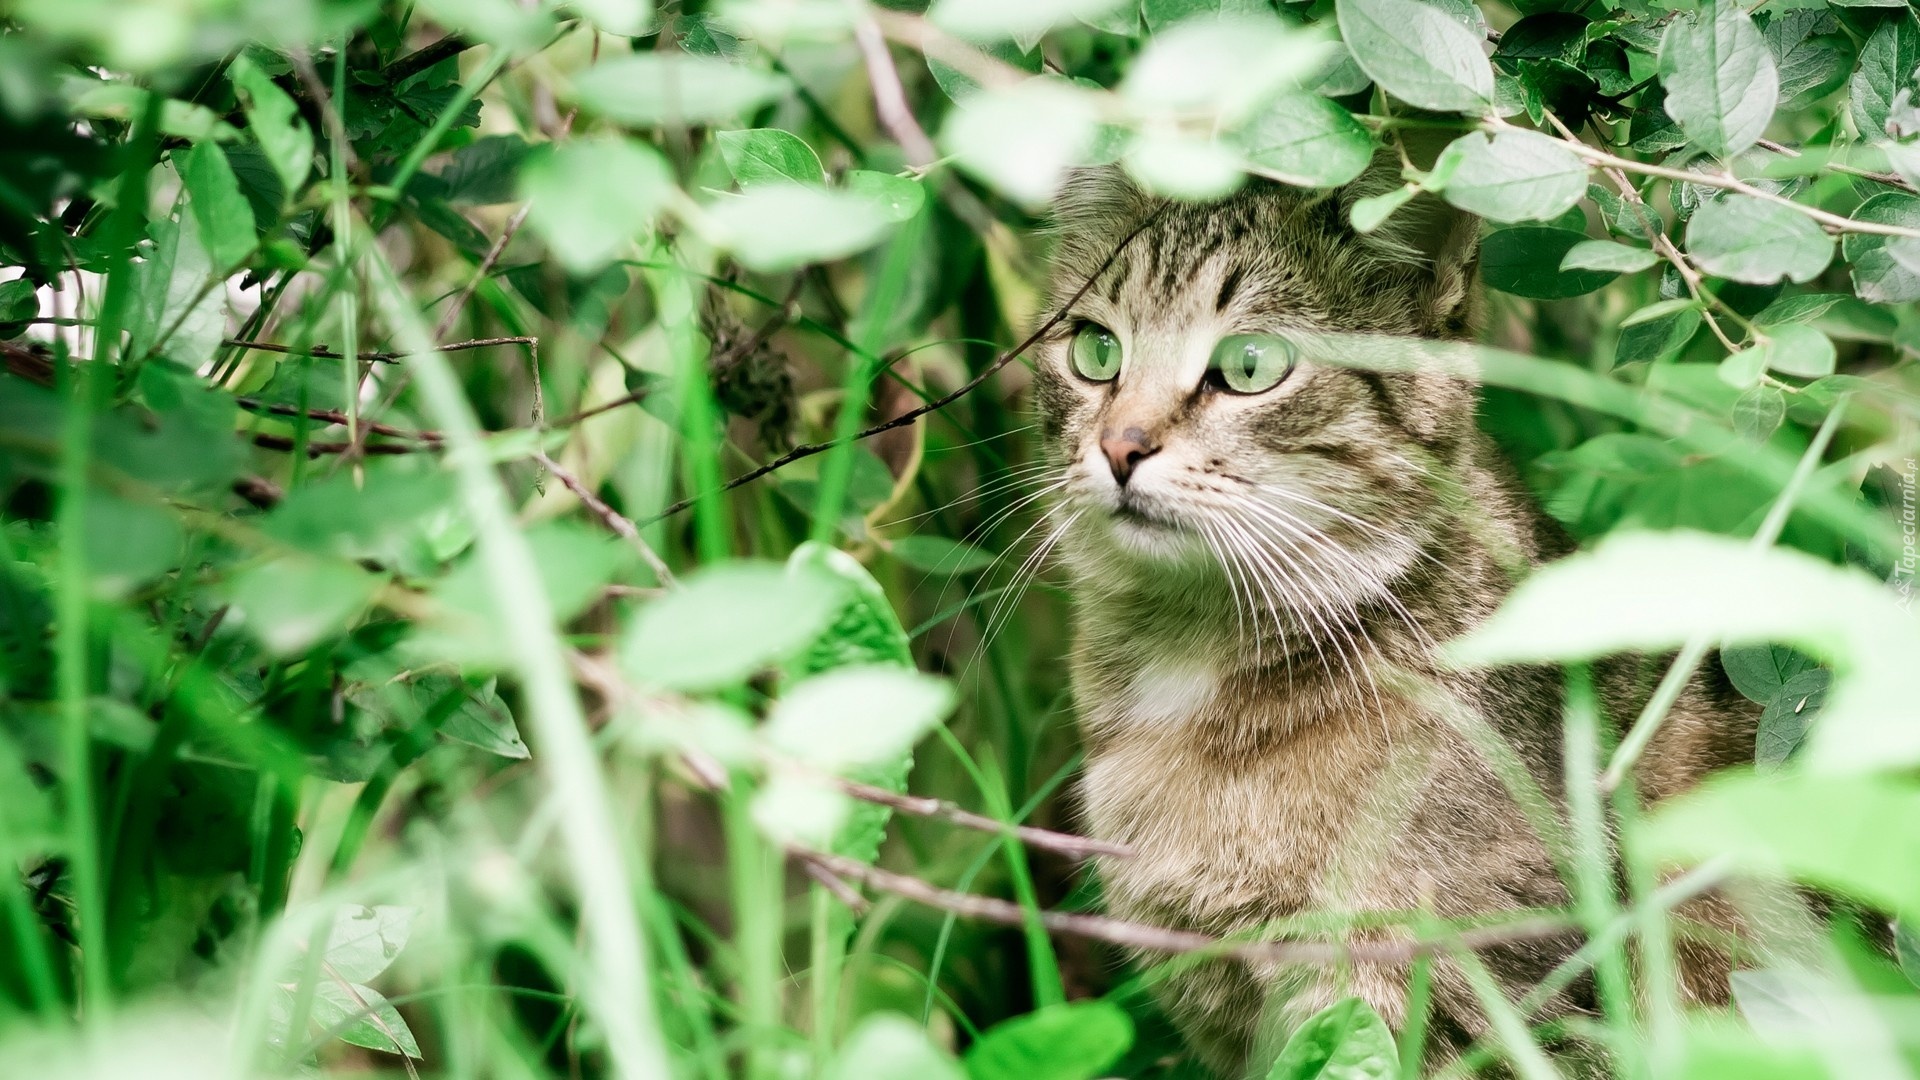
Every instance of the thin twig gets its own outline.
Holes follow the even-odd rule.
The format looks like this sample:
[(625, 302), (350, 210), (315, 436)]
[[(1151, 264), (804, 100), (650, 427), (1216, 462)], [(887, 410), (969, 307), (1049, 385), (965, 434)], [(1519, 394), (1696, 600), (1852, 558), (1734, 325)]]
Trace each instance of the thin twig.
[[(1534, 917), (1499, 926), (1471, 929), (1433, 940), (1273, 941), (1230, 938), (1083, 913), (1040, 911), (1039, 920), (1049, 931), (1161, 954), (1211, 953), (1236, 959), (1264, 962), (1330, 965), (1348, 963), (1396, 964), (1460, 949), (1478, 950), (1515, 942), (1564, 936), (1578, 929), (1573, 923), (1560, 918)], [(1027, 926), (1028, 912), (1021, 905), (1005, 900), (941, 888), (923, 880), (868, 865), (851, 858), (790, 846), (787, 853), (804, 865), (818, 866), (832, 874), (924, 905), (966, 917), (1009, 926)]]
[(1097, 855), (1131, 857), (1135, 852), (1127, 845), (1029, 826), (1012, 825), (969, 811), (945, 800), (901, 794), (878, 787), (846, 779), (839, 779), (835, 782), (844, 792), (860, 800), (886, 806), (903, 813), (940, 820), (991, 833), (1013, 836), (1029, 847), (1050, 850), (1075, 859), (1084, 859)]
[[(334, 410), (304, 408), (242, 396), (235, 399), (240, 407), (250, 411), (283, 416), (299, 416), (344, 426), (349, 422), (345, 413)], [(367, 431), (391, 437), (415, 440), (437, 445), (443, 440), (441, 433), (430, 429), (410, 430), (378, 422), (360, 420), (359, 422)]]
[(533, 457), (551, 473), (613, 532), (627, 541), (640, 555), (654, 573), (661, 585), (671, 587), (676, 585), (674, 577), (667, 565), (640, 534), (636, 525), (601, 499), (578, 477), (542, 450), (534, 453)]
[[(308, 442), (304, 448), (309, 459), (331, 454), (342, 454), (352, 451), (379, 456), (392, 456), (431, 451), (439, 448), (439, 444), (422, 442), (400, 443), (370, 443), (357, 447), (351, 442)], [(290, 452), (297, 450), (295, 440), (290, 437), (272, 434), (258, 433), (250, 437), (254, 445), (267, 449)]]
[(865, 63), (873, 93), (876, 113), (880, 121), (905, 152), (910, 165), (922, 170), (938, 158), (938, 152), (915, 117), (906, 98), (898, 71), (888, 50), (885, 36), (872, 16), (863, 12), (855, 22), (854, 36)]
[[(1914, 186), (1900, 176), (1892, 173), (1876, 172), (1828, 159), (1821, 162), (1821, 167), (1843, 174), (1871, 180), (1886, 185), (1900, 188), (1910, 192), (1915, 190)], [(1756, 144), (1769, 151), (1791, 159), (1802, 157), (1803, 151), (1762, 137)]]
[(467, 40), (456, 34), (450, 34), (401, 58), (386, 66), (382, 72), (390, 85), (396, 85), (473, 46), (473, 42)]
[[(1131, 242), (1164, 212), (1164, 205), (1147, 216), (1117, 244), (1107, 257), (1053, 314), (1016, 347), (1003, 354), (958, 388), (888, 420), (855, 433), (848, 442), (857, 442), (907, 425), (952, 403), (976, 389), (1014, 359), (1024, 353), (1054, 329), (1072, 307), (1106, 271)], [(716, 495), (734, 489), (802, 459), (828, 451), (839, 443), (829, 441), (797, 446), (774, 460), (728, 480), (709, 495)], [(650, 524), (685, 511), (707, 494), (681, 499), (641, 524)]]
[[(272, 353), (330, 359), (345, 359), (344, 354), (321, 345), (302, 348), (252, 340), (224, 339), (222, 345)], [(442, 353), (456, 352), (503, 345), (517, 345), (537, 349), (538, 338), (529, 336), (507, 336), (465, 340), (436, 346), (435, 351)], [(356, 354), (356, 359), (365, 362), (397, 363), (411, 355), (403, 352), (375, 351), (361, 351)]]

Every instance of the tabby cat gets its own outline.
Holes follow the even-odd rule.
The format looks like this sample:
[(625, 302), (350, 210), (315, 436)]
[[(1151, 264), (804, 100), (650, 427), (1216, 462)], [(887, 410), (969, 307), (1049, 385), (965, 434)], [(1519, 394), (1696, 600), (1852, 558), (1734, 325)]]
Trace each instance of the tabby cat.
[[(1173, 203), (1145, 194), (1111, 169), (1076, 173), (1060, 196), (1049, 317), (1063, 315), (1036, 348), (1036, 394), (1047, 451), (1062, 483), (1048, 536), (1074, 587), (1073, 685), (1089, 755), (1080, 794), (1089, 831), (1138, 852), (1098, 866), (1107, 906), (1120, 917), (1223, 935), (1287, 919), (1357, 940), (1405, 937), (1379, 915), (1425, 911), (1444, 919), (1569, 903), (1551, 857), (1471, 730), (1496, 733), (1551, 802), (1561, 798), (1563, 675), (1546, 667), (1459, 671), (1443, 662), (1439, 646), (1485, 620), (1526, 569), (1569, 548), (1475, 424), (1476, 390), (1465, 380), (1432, 371), (1386, 373), (1315, 361), (1313, 332), (1464, 340), (1475, 325), (1477, 222), (1422, 197), (1367, 236), (1350, 227), (1352, 200), (1397, 178), (1318, 195), (1259, 181), (1213, 204)], [(1209, 960), (1160, 981), (1163, 1003), (1201, 1058), (1226, 1079), (1263, 1067), (1291, 1026), (1332, 1002), (1358, 994), (1398, 1030), (1407, 1018), (1408, 962), (1297, 966)], [(1750, 758), (1755, 716), (1721, 679), (1699, 678), (1682, 696), (1636, 777), (1643, 796), (1657, 799), (1692, 784), (1707, 769)], [(1444, 960), (1434, 968), (1430, 1044), (1443, 1059), (1489, 1030), (1465, 967)], [(1489, 948), (1479, 958), (1512, 995), (1528, 990), (1580, 944), (1572, 933)], [(1683, 989), (1698, 1000), (1725, 996), (1728, 959), (1717, 951), (1683, 947)], [(1624, 667), (1601, 677), (1607, 714), (1631, 719), (1646, 682)], [(1545, 1016), (1592, 1009), (1592, 987), (1577, 981), (1548, 1002)]]

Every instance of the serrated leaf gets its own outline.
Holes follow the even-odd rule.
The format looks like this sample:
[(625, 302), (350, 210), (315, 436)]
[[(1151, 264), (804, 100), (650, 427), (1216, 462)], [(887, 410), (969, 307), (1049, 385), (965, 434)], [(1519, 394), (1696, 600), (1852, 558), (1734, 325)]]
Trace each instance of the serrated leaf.
[(1459, 157), (1441, 192), (1448, 202), (1488, 220), (1506, 222), (1553, 219), (1577, 204), (1586, 192), (1588, 166), (1557, 139), (1538, 132), (1510, 129), (1490, 136), (1483, 132), (1470, 133), (1455, 141), (1447, 150)]
[(1388, 93), (1412, 105), (1435, 110), (1479, 114), (1494, 100), (1493, 70), (1481, 48), (1481, 39), (1441, 9), (1415, 0), (1337, 0), (1336, 13), (1341, 36), (1359, 66)]
[(713, 137), (736, 182), (743, 188), (752, 184), (771, 182), (793, 182), (807, 184), (825, 184), (825, 172), (816, 153), (805, 141), (787, 131), (769, 128), (717, 132)]
[(1268, 1074), (1266, 1080), (1390, 1080), (1398, 1075), (1398, 1058), (1392, 1033), (1377, 1013), (1360, 998), (1350, 997), (1319, 1011), (1291, 1035)]
[(671, 167), (656, 149), (633, 140), (607, 134), (568, 141), (522, 170), (521, 193), (530, 202), (527, 224), (545, 241), (557, 259), (572, 272), (583, 275), (602, 269), (649, 227), (675, 191)]
[(1632, 273), (1647, 269), (1660, 262), (1660, 256), (1650, 249), (1636, 247), (1605, 240), (1586, 240), (1574, 245), (1563, 258), (1560, 267), (1563, 271), (1574, 270), (1593, 270), (1620, 273)]
[(1833, 256), (1834, 240), (1808, 217), (1789, 208), (1754, 196), (1730, 193), (1703, 203), (1689, 219), (1685, 235), (1685, 246), (1698, 265), (1709, 274), (1751, 284), (1769, 284), (1785, 278), (1798, 283), (1809, 281), (1824, 270)]
[(791, 757), (824, 770), (839, 772), (891, 762), (903, 755), (950, 710), (954, 702), (953, 688), (945, 681), (894, 665), (848, 666), (805, 679), (787, 689), (771, 711), (762, 732), (768, 743)]
[[(801, 651), (825, 630), (844, 602), (844, 586), (821, 574), (801, 567), (791, 572), (775, 564), (741, 561), (711, 567), (685, 579), (681, 587), (651, 601), (637, 613), (622, 640), (621, 657), (624, 669), (639, 682), (669, 689), (700, 690), (717, 688), (742, 681), (759, 670)], [(767, 611), (780, 611), (780, 619), (765, 618)]]
[(678, 127), (729, 121), (786, 93), (792, 84), (783, 76), (727, 62), (715, 57), (647, 50), (600, 62), (574, 76), (570, 97), (585, 108), (604, 117), (635, 127), (664, 126)]
[(218, 144), (209, 141), (195, 144), (179, 161), (179, 173), (187, 195), (188, 206), (195, 219), (200, 237), (216, 272), (230, 271), (240, 265), (256, 247), (255, 222), (251, 206), (241, 193), (235, 174)]
[(1097, 1000), (1052, 1005), (1002, 1022), (985, 1032), (969, 1049), (963, 1061), (970, 1080), (1093, 1080), (1122, 1057), (1133, 1041), (1133, 1024), (1125, 1012), (1109, 1002)]
[(1670, 23), (1661, 43), (1659, 60), (1661, 80), (1667, 91), (1665, 108), (1693, 143), (1714, 156), (1727, 157), (1754, 145), (1772, 118), (1779, 96), (1778, 74), (1765, 39), (1745, 10), (1737, 4), (1721, 0), (1699, 11), (1683, 13)]
[(1327, 188), (1345, 184), (1362, 174), (1373, 156), (1372, 138), (1345, 108), (1316, 94), (1285, 94), (1259, 113), (1240, 133), (1250, 171), (1294, 186)]

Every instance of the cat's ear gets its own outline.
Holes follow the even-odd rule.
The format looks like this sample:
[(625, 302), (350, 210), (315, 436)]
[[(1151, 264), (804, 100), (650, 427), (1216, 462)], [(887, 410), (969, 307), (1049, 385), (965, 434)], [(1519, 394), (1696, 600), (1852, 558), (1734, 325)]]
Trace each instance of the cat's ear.
[(1154, 207), (1154, 197), (1142, 189), (1116, 164), (1073, 168), (1067, 174), (1056, 195), (1053, 206), (1054, 225), (1061, 233), (1098, 236), (1110, 233), (1123, 233), (1139, 222)]
[[(1360, 236), (1360, 243), (1385, 260), (1418, 270), (1419, 303), (1428, 332), (1442, 337), (1462, 337), (1470, 335), (1477, 312), (1478, 290), (1474, 287), (1478, 268), (1480, 220), (1448, 204), (1438, 196), (1422, 192), (1398, 208), (1373, 230)], [(1381, 150), (1365, 172), (1341, 192), (1342, 213), (1350, 218), (1353, 204), (1364, 198), (1381, 195), (1404, 185), (1402, 162), (1397, 150)], [(1417, 167), (1429, 167), (1439, 148), (1407, 147)]]

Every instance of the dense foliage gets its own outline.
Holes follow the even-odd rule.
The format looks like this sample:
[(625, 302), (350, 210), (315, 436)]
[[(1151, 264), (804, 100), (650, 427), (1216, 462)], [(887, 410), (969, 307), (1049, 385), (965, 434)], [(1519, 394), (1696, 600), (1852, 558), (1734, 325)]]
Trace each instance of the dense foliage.
[[(1920, 21), (1902, 0), (1512, 0), (940, 0), (927, 12), (849, 1), (499, 0), (15, 0), (0, 17), (0, 843), (0, 1070), (66, 1076), (432, 1075), (1040, 1080), (1201, 1075), (1110, 941), (1194, 944), (1101, 920), (1066, 796), (1079, 759), (1062, 670), (1064, 603), (1033, 551), (1037, 471), (1019, 342), (1034, 321), (1046, 204), (1066, 167), (1115, 161), (1153, 191), (1204, 200), (1258, 176), (1320, 189), (1348, 183), (1383, 152), (1405, 182), (1352, 208), (1364, 231), (1427, 191), (1484, 218), (1486, 426), (1587, 551), (1535, 577), (1458, 655), (1464, 663), (1680, 651), (1653, 702), (1616, 749), (1572, 681), (1566, 821), (1549, 812), (1579, 902), (1561, 917), (1584, 927), (1604, 1007), (1587, 1025), (1627, 1076), (1903, 1076), (1920, 1073), (1920, 949), (1863, 939), (1834, 909), (1920, 915), (1920, 626), (1912, 617), (1920, 375)], [(1613, 789), (1691, 669), (1706, 662), (1766, 708), (1753, 771), (1647, 818)], [(1676, 1006), (1669, 908), (1696, 889), (1735, 878), (1764, 919), (1725, 1016)], [(1397, 1034), (1350, 1001), (1295, 1034), (1271, 1072), (1280, 1078), (1418, 1075), (1421, 1025)], [(1555, 1076), (1526, 1009), (1493, 993), (1481, 1062)], [(1462, 929), (1408, 912), (1428, 957), (1460, 946)], [(1845, 905), (1802, 908), (1785, 882), (1816, 884)]]

